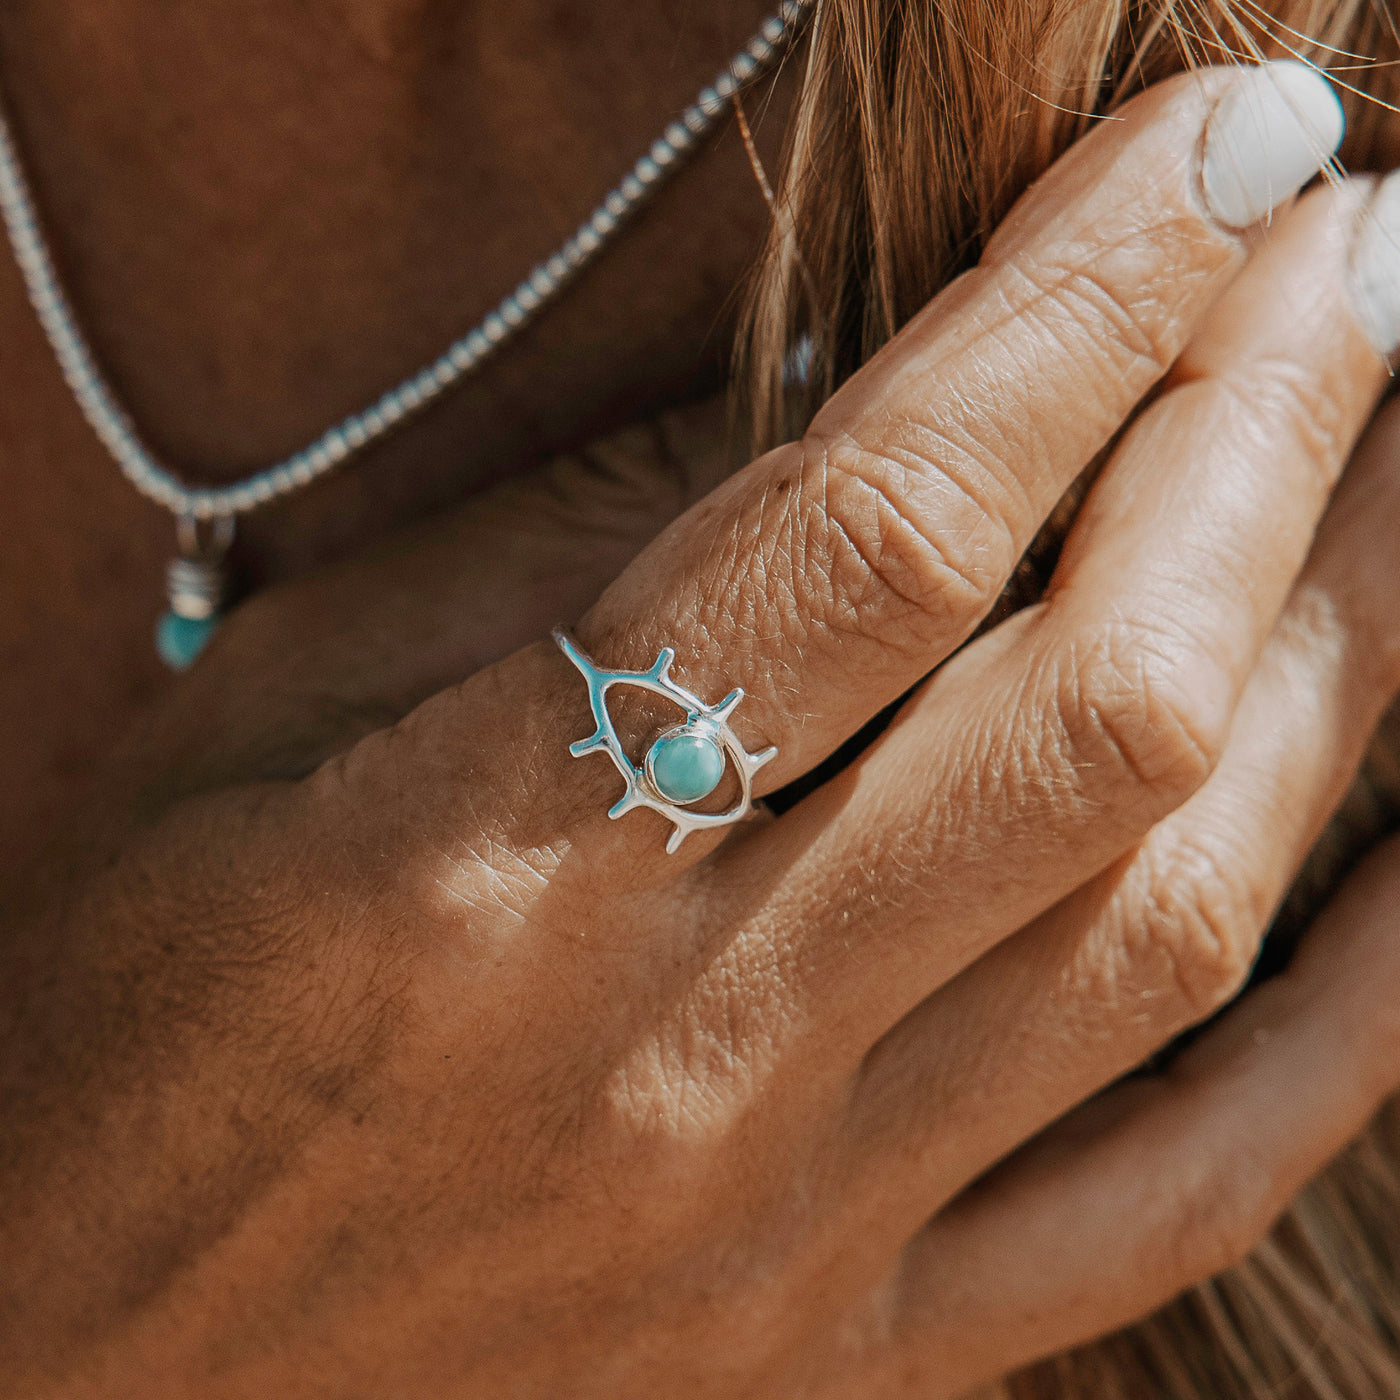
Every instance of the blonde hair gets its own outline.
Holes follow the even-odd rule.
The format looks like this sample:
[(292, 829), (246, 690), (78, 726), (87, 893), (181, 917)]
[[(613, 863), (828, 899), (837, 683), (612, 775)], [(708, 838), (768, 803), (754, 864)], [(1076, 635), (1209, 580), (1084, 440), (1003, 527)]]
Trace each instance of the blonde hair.
[[(1348, 106), (1349, 132), (1342, 159), (1355, 169), (1384, 165), (1393, 95), (1400, 90), (1400, 43), (1382, 0), (1236, 0), (822, 0), (809, 46), (767, 246), (751, 287), (739, 358), (759, 447), (784, 438), (942, 286), (976, 260), (984, 241), (1025, 186), (1097, 120), (1143, 86), (1183, 66), (1292, 53), (1331, 70)], [(1266, 1241), (1238, 1268), (1194, 1290), (1139, 1326), (1010, 1378), (995, 1393), (1013, 1400), (1149, 1400), (1391, 1400), (1400, 1395), (1400, 1109), (1392, 1104), (1353, 1147), (1301, 1195)], [(1355, 854), (1400, 817), (1400, 731), (1379, 738), (1361, 778), (1300, 878), (1271, 936), (1276, 947), (1295, 937)], [(1077, 495), (1072, 493), (1012, 581), (1006, 608), (1028, 601), (1041, 587)], [(798, 353), (807, 372), (791, 374)]]

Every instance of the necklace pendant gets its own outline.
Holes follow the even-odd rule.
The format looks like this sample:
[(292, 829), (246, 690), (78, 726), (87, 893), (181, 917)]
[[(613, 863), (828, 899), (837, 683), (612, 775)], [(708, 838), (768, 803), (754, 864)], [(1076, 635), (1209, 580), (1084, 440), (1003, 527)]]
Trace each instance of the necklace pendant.
[(230, 515), (215, 519), (208, 539), (200, 538), (199, 521), (184, 515), (179, 520), (180, 553), (167, 564), (167, 611), (160, 617), (155, 630), (155, 646), (160, 657), (172, 670), (183, 671), (193, 664), (217, 628), (228, 593), (228, 574), (225, 558), (234, 534), (234, 520)]

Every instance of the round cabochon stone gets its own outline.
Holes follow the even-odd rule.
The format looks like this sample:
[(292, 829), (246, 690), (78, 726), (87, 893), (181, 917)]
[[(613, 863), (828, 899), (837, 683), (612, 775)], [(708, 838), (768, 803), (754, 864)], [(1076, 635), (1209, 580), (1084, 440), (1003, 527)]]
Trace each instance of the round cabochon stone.
[(682, 805), (700, 800), (715, 790), (724, 774), (725, 758), (720, 746), (712, 739), (704, 735), (681, 731), (658, 738), (651, 752), (650, 769), (656, 788), (668, 801)]

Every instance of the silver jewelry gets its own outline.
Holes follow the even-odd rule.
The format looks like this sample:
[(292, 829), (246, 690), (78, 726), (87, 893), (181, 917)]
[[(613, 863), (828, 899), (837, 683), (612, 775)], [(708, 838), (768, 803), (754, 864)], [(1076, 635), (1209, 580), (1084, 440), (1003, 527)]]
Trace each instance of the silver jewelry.
[[(724, 826), (743, 819), (753, 808), (753, 776), (778, 754), (774, 745), (754, 753), (748, 753), (727, 722), (745, 695), (744, 689), (735, 689), (712, 707), (673, 680), (669, 673), (675, 658), (674, 648), (664, 646), (652, 668), (641, 672), (606, 670), (597, 667), (562, 628), (553, 630), (554, 639), (588, 684), (590, 706), (597, 726), (594, 734), (569, 746), (574, 758), (600, 751), (607, 753), (626, 782), (625, 792), (607, 813), (613, 820), (638, 807), (648, 807), (674, 823), (665, 850), (673, 854), (691, 831)], [(631, 761), (621, 743), (606, 704), (607, 690), (618, 684), (634, 686), (669, 699), (685, 711), (685, 723), (667, 727), (654, 738), (640, 768)], [(739, 792), (728, 810), (715, 814), (690, 809), (717, 789), (728, 766), (733, 768)]]
[[(182, 540), (195, 539), (198, 547), (173, 563), (171, 578), (182, 561), (222, 584), (222, 559), (232, 539), (234, 518), (306, 486), (372, 444), (483, 363), (550, 304), (615, 236), (627, 219), (679, 169), (713, 128), (730, 101), (747, 85), (772, 69), (805, 25), (818, 0), (785, 0), (718, 76), (664, 132), (559, 250), (541, 263), (473, 329), (449, 346), (438, 358), (283, 461), (228, 485), (202, 488), (188, 485), (149, 448), (102, 372), (58, 278), (10, 128), (0, 103), (0, 211), (32, 305), (85, 419), (134, 488), (178, 517)], [(218, 611), (183, 611), (192, 595), (170, 583), (168, 618), (196, 624), (186, 639), (196, 652), (215, 623)], [(218, 522), (203, 544), (198, 543), (198, 523)], [(181, 659), (161, 647), (166, 659), (179, 666)]]

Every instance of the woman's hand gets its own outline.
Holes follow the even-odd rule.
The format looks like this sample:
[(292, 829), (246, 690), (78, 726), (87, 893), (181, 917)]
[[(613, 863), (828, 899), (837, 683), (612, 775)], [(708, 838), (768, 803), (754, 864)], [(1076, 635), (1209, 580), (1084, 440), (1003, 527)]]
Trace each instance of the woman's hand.
[[(1238, 1255), (1400, 1079), (1400, 951), (1338, 915), (1288, 973), (1223, 1022), (1166, 1076), (1118, 1088), (1046, 1137), (1044, 1130), (1237, 992), (1277, 899), (1345, 786), (1400, 675), (1400, 482), (1395, 419), (1383, 417), (1313, 535), (1385, 378), (1368, 338), (1396, 333), (1396, 189), (1347, 184), (1308, 195), (1250, 246), (1240, 231), (1305, 181), (1339, 133), (1315, 81), (1288, 68), (1180, 78), (1142, 97), (1072, 152), (1021, 202), (984, 257), (826, 406), (807, 435), (721, 484), (629, 564), (576, 629), (600, 665), (642, 669), (671, 644), (680, 681), (710, 701), (743, 684), (735, 726), (750, 751), (777, 744), (762, 790), (798, 777), (938, 665), (862, 757), (787, 813), (665, 850), (666, 824), (647, 811), (606, 819), (620, 785), (611, 764), (567, 751), (593, 728), (582, 680), (551, 643), (530, 644), (378, 728), (568, 604), (570, 568), (608, 575), (665, 506), (608, 503), (542, 567), (500, 547), (501, 576), (551, 589), (483, 604), (462, 587), (496, 546), (481, 512), (335, 575), (265, 595), (232, 618), (159, 730), (112, 780), (135, 784), (60, 879), (40, 887), (9, 949), (15, 993), (4, 1046), (3, 1382), (12, 1395), (942, 1396), (1133, 1318)], [(1048, 511), (1156, 385), (1093, 488), (1045, 600), (964, 647)], [(623, 701), (616, 712), (640, 751), (657, 717)]]

